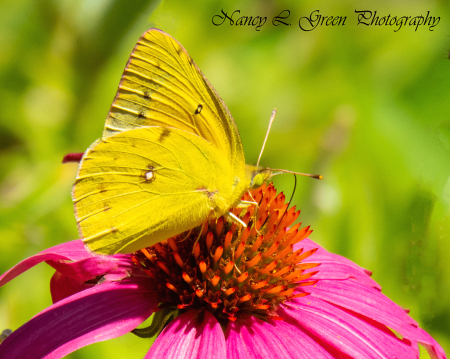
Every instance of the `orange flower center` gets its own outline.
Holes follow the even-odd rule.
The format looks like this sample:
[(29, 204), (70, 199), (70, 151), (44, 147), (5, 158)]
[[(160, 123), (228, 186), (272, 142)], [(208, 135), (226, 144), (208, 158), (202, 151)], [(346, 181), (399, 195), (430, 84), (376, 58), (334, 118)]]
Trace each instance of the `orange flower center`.
[(306, 269), (317, 267), (319, 263), (301, 263), (304, 259), (315, 253), (316, 249), (305, 252), (301, 249), (294, 251), (293, 246), (308, 236), (312, 231), (307, 227), (300, 229), (301, 222), (288, 229), (301, 213), (293, 208), (289, 209), (282, 192), (277, 195), (275, 188), (271, 185), (261, 187), (244, 196), (243, 200), (257, 202), (244, 208), (234, 208), (230, 211), (248, 225), (245, 227), (229, 216), (224, 216), (207, 222), (191, 231), (183, 233), (157, 244), (134, 253), (133, 261), (144, 270), (156, 283), (160, 297), (160, 308), (203, 309), (209, 310), (221, 323), (247, 317), (252, 315), (265, 320), (269, 318), (282, 319), (277, 316), (276, 311), (281, 302), (308, 294), (295, 290), (300, 286), (312, 285), (317, 281), (309, 280), (316, 272), (305, 272)]

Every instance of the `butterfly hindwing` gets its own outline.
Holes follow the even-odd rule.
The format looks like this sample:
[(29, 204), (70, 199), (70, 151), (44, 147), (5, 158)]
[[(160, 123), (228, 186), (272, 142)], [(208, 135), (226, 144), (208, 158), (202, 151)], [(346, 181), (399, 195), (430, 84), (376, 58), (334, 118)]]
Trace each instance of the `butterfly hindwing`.
[(98, 141), (91, 146), (84, 156), (73, 191), (73, 198), (80, 231), (84, 241), (91, 250), (100, 253), (130, 252), (149, 246), (200, 224), (212, 214), (221, 215), (227, 210), (230, 194), (230, 189), (234, 181), (232, 173), (227, 162), (221, 161), (221, 153), (212, 145), (203, 139), (183, 130), (154, 126), (125, 131)]

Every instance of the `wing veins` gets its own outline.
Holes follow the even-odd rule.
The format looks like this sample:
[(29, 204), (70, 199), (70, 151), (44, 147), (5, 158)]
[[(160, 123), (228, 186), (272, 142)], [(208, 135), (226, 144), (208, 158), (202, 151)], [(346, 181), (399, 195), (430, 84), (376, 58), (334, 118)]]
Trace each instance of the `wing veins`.
[[(219, 120), (220, 116), (216, 106), (210, 106), (213, 104), (213, 100), (210, 103), (211, 97), (209, 93), (204, 93), (201, 89), (202, 87), (195, 83), (190, 80), (184, 67), (178, 60), (174, 55), (172, 58), (179, 65), (175, 67), (166, 61), (147, 52), (140, 50), (150, 57), (154, 57), (158, 59), (162, 62), (168, 67), (172, 69), (187, 81), (185, 82), (180, 79), (177, 81), (182, 84), (183, 84), (186, 89), (182, 89), (179, 85), (177, 87), (187, 96), (194, 100), (194, 102), (199, 103), (190, 93), (194, 91), (189, 91), (190, 86), (191, 87), (195, 88), (195, 92), (200, 96), (203, 101), (200, 101), (207, 105), (211, 113), (213, 113)], [(154, 74), (155, 74), (155, 77), (161, 77), (153, 69), (149, 69), (142, 66), (136, 63), (130, 62), (130, 63), (137, 67), (145, 70)], [(199, 75), (200, 80), (204, 80), (203, 76), (195, 66), (195, 74)], [(179, 78), (170, 73), (166, 71), (163, 71), (173, 78), (177, 79)], [(174, 82), (169, 80), (168, 76), (163, 78), (176, 86)], [(142, 61), (156, 67), (156, 65), (148, 61)], [(152, 79), (142, 74), (142, 77), (150, 80)], [(131, 70), (128, 66), (124, 72)], [(132, 53), (130, 57), (132, 57), (136, 54)], [(202, 81), (208, 87), (208, 83)], [(178, 67), (183, 70), (182, 72), (176, 67)], [(145, 59), (139, 56), (138, 59)], [(134, 74), (141, 75), (140, 73), (136, 73)], [(147, 47), (150, 49), (152, 47)]]
[[(154, 197), (150, 198), (135, 205), (113, 216), (99, 222), (97, 220), (94, 224), (90, 225), (84, 227), (88, 228), (98, 224), (103, 223), (119, 216), (137, 208), (140, 206), (144, 205), (162, 196), (170, 195), (174, 196), (175, 195), (184, 195), (195, 192), (196, 191), (188, 191), (188, 192), (166, 193), (162, 193)], [(101, 213), (103, 212), (96, 212), (91, 215), (86, 216), (81, 219), (78, 220), (78, 224), (85, 220)], [(126, 195), (128, 194), (120, 194), (122, 195), (115, 196), (108, 198), (109, 199)], [(180, 205), (177, 203), (173, 203), (175, 204), (170, 204), (168, 207), (175, 205)], [(103, 199), (99, 201), (97, 202), (101, 202), (107, 199)], [(123, 224), (120, 225), (123, 226)]]
[[(186, 74), (186, 70), (178, 60), (172, 55), (172, 59), (178, 63), (178, 67), (182, 69), (183, 73), (181, 72), (175, 67), (158, 57), (159, 60), (179, 74), (187, 81), (183, 81), (169, 72), (165, 71), (170, 77), (178, 80), (177, 82), (183, 85), (184, 89), (180, 85), (176, 85), (175, 82), (168, 77), (164, 77), (164, 80), (171, 83), (180, 89), (184, 94), (192, 99), (196, 103), (206, 104), (213, 115), (218, 119), (220, 119), (220, 115), (217, 106), (212, 106), (214, 103), (209, 92), (205, 93), (200, 89), (203, 87), (191, 81)], [(149, 80), (159, 84), (159, 85), (164, 86), (164, 84), (156, 81), (153, 77), (149, 77), (137, 72), (133, 72), (128, 66), (124, 72), (129, 71)], [(161, 77), (153, 69), (149, 69), (139, 65), (140, 64), (130, 62), (135, 66), (149, 72), (153, 73), (156, 78)], [(189, 91), (192, 86), (195, 89), (197, 93), (203, 101), (198, 101), (190, 94), (195, 91)], [(204, 80), (203, 76), (195, 66), (195, 74), (199, 75), (198, 78), (208, 87), (209, 85)], [(154, 64), (147, 61), (143, 61), (150, 64), (156, 68)], [(208, 122), (201, 116), (205, 125)], [(149, 53), (142, 51), (149, 56), (154, 56)]]

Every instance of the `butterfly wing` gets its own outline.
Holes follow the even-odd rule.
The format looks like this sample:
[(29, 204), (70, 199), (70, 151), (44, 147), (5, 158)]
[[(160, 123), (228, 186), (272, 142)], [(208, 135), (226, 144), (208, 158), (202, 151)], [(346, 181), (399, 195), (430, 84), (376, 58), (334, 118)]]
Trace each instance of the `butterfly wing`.
[[(217, 218), (238, 202), (250, 185), (251, 175), (246, 165), (240, 137), (234, 120), (223, 102), (182, 46), (174, 39), (160, 30), (152, 29), (142, 35), (132, 53), (125, 69), (115, 98), (107, 118), (102, 139), (93, 144), (82, 159), (73, 192), (73, 198), (80, 235), (91, 250), (102, 253), (127, 252), (145, 247), (192, 228), (209, 218)], [(140, 134), (141, 129), (147, 139), (132, 140), (129, 136)], [(138, 153), (133, 150), (135, 145), (139, 148)]]
[(175, 39), (158, 29), (150, 29), (141, 36), (132, 53), (124, 71), (117, 93), (106, 120), (104, 137), (120, 132), (143, 126), (158, 126), (179, 128), (197, 135), (214, 145), (222, 152), (223, 156), (232, 166), (235, 172), (241, 172), (245, 166), (245, 160), (242, 145), (237, 127), (228, 109), (215, 90), (203, 75), (187, 52)]
[(86, 152), (73, 189), (73, 198), (79, 227), (83, 240), (92, 251), (105, 254), (131, 252), (152, 245), (179, 233), (199, 225), (209, 217), (221, 215), (228, 210), (231, 192), (227, 189), (233, 181), (233, 174), (228, 162), (222, 160), (222, 154), (217, 148), (202, 138), (182, 130), (157, 126), (140, 128), (122, 132), (95, 142)]

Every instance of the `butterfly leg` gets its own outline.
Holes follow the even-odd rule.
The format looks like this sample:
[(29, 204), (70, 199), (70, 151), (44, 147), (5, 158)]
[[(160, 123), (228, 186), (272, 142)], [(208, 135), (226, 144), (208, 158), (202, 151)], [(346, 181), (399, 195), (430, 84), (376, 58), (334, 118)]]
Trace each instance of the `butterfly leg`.
[(242, 274), (238, 267), (237, 267), (235, 263), (234, 250), (232, 250), (231, 253), (231, 257), (234, 264), (234, 267), (239, 274)]
[[(257, 215), (257, 214), (259, 210), (259, 203), (257, 202), (256, 201), (249, 190), (247, 192), (250, 197), (252, 201), (251, 203), (255, 205), (255, 209), (253, 213), (253, 223), (255, 227), (256, 232), (258, 235), (262, 235), (261, 234), (256, 227)], [(243, 202), (247, 202), (245, 201), (240, 201)]]
[[(252, 200), (252, 201), (241, 200), (237, 205), (236, 208), (246, 208), (252, 205), (256, 206), (255, 207), (255, 210), (252, 217), (253, 219), (253, 223), (257, 224), (256, 223), (256, 215), (259, 209), (259, 203), (255, 201), (250, 191), (247, 191), (248, 194)], [(243, 222), (236, 216), (232, 213), (228, 212), (230, 219), (236, 222), (237, 222), (245, 227), (247, 227), (247, 225)], [(255, 229), (258, 235), (262, 235), (261, 234), (255, 227)]]
[(239, 217), (235, 215), (231, 212), (227, 212), (227, 214), (229, 218), (230, 219), (234, 222), (240, 224), (245, 228), (247, 227), (246, 223), (242, 221)]
[(189, 230), (187, 234), (183, 239), (179, 240), (179, 242), (183, 242), (184, 241), (188, 238), (189, 238), (189, 237), (193, 230), (193, 228)]
[(203, 232), (204, 227), (207, 222), (205, 222), (203, 223), (198, 236), (193, 246), (192, 254), (193, 253), (194, 255), (194, 251), (197, 244)]
[(255, 201), (251, 201), (241, 200), (236, 206), (236, 208), (246, 208), (250, 206), (251, 205), (256, 205), (257, 207), (258, 203)]
[[(257, 211), (259, 207), (257, 202), (253, 200), (254, 201), (250, 201), (242, 200), (236, 205), (236, 208), (247, 208), (252, 205), (253, 205), (256, 207), (256, 211)], [(245, 227), (247, 227), (248, 226), (244, 223), (236, 216), (230, 212), (228, 212), (228, 214), (232, 220), (241, 224)], [(249, 191), (250, 197), (251, 195)]]

